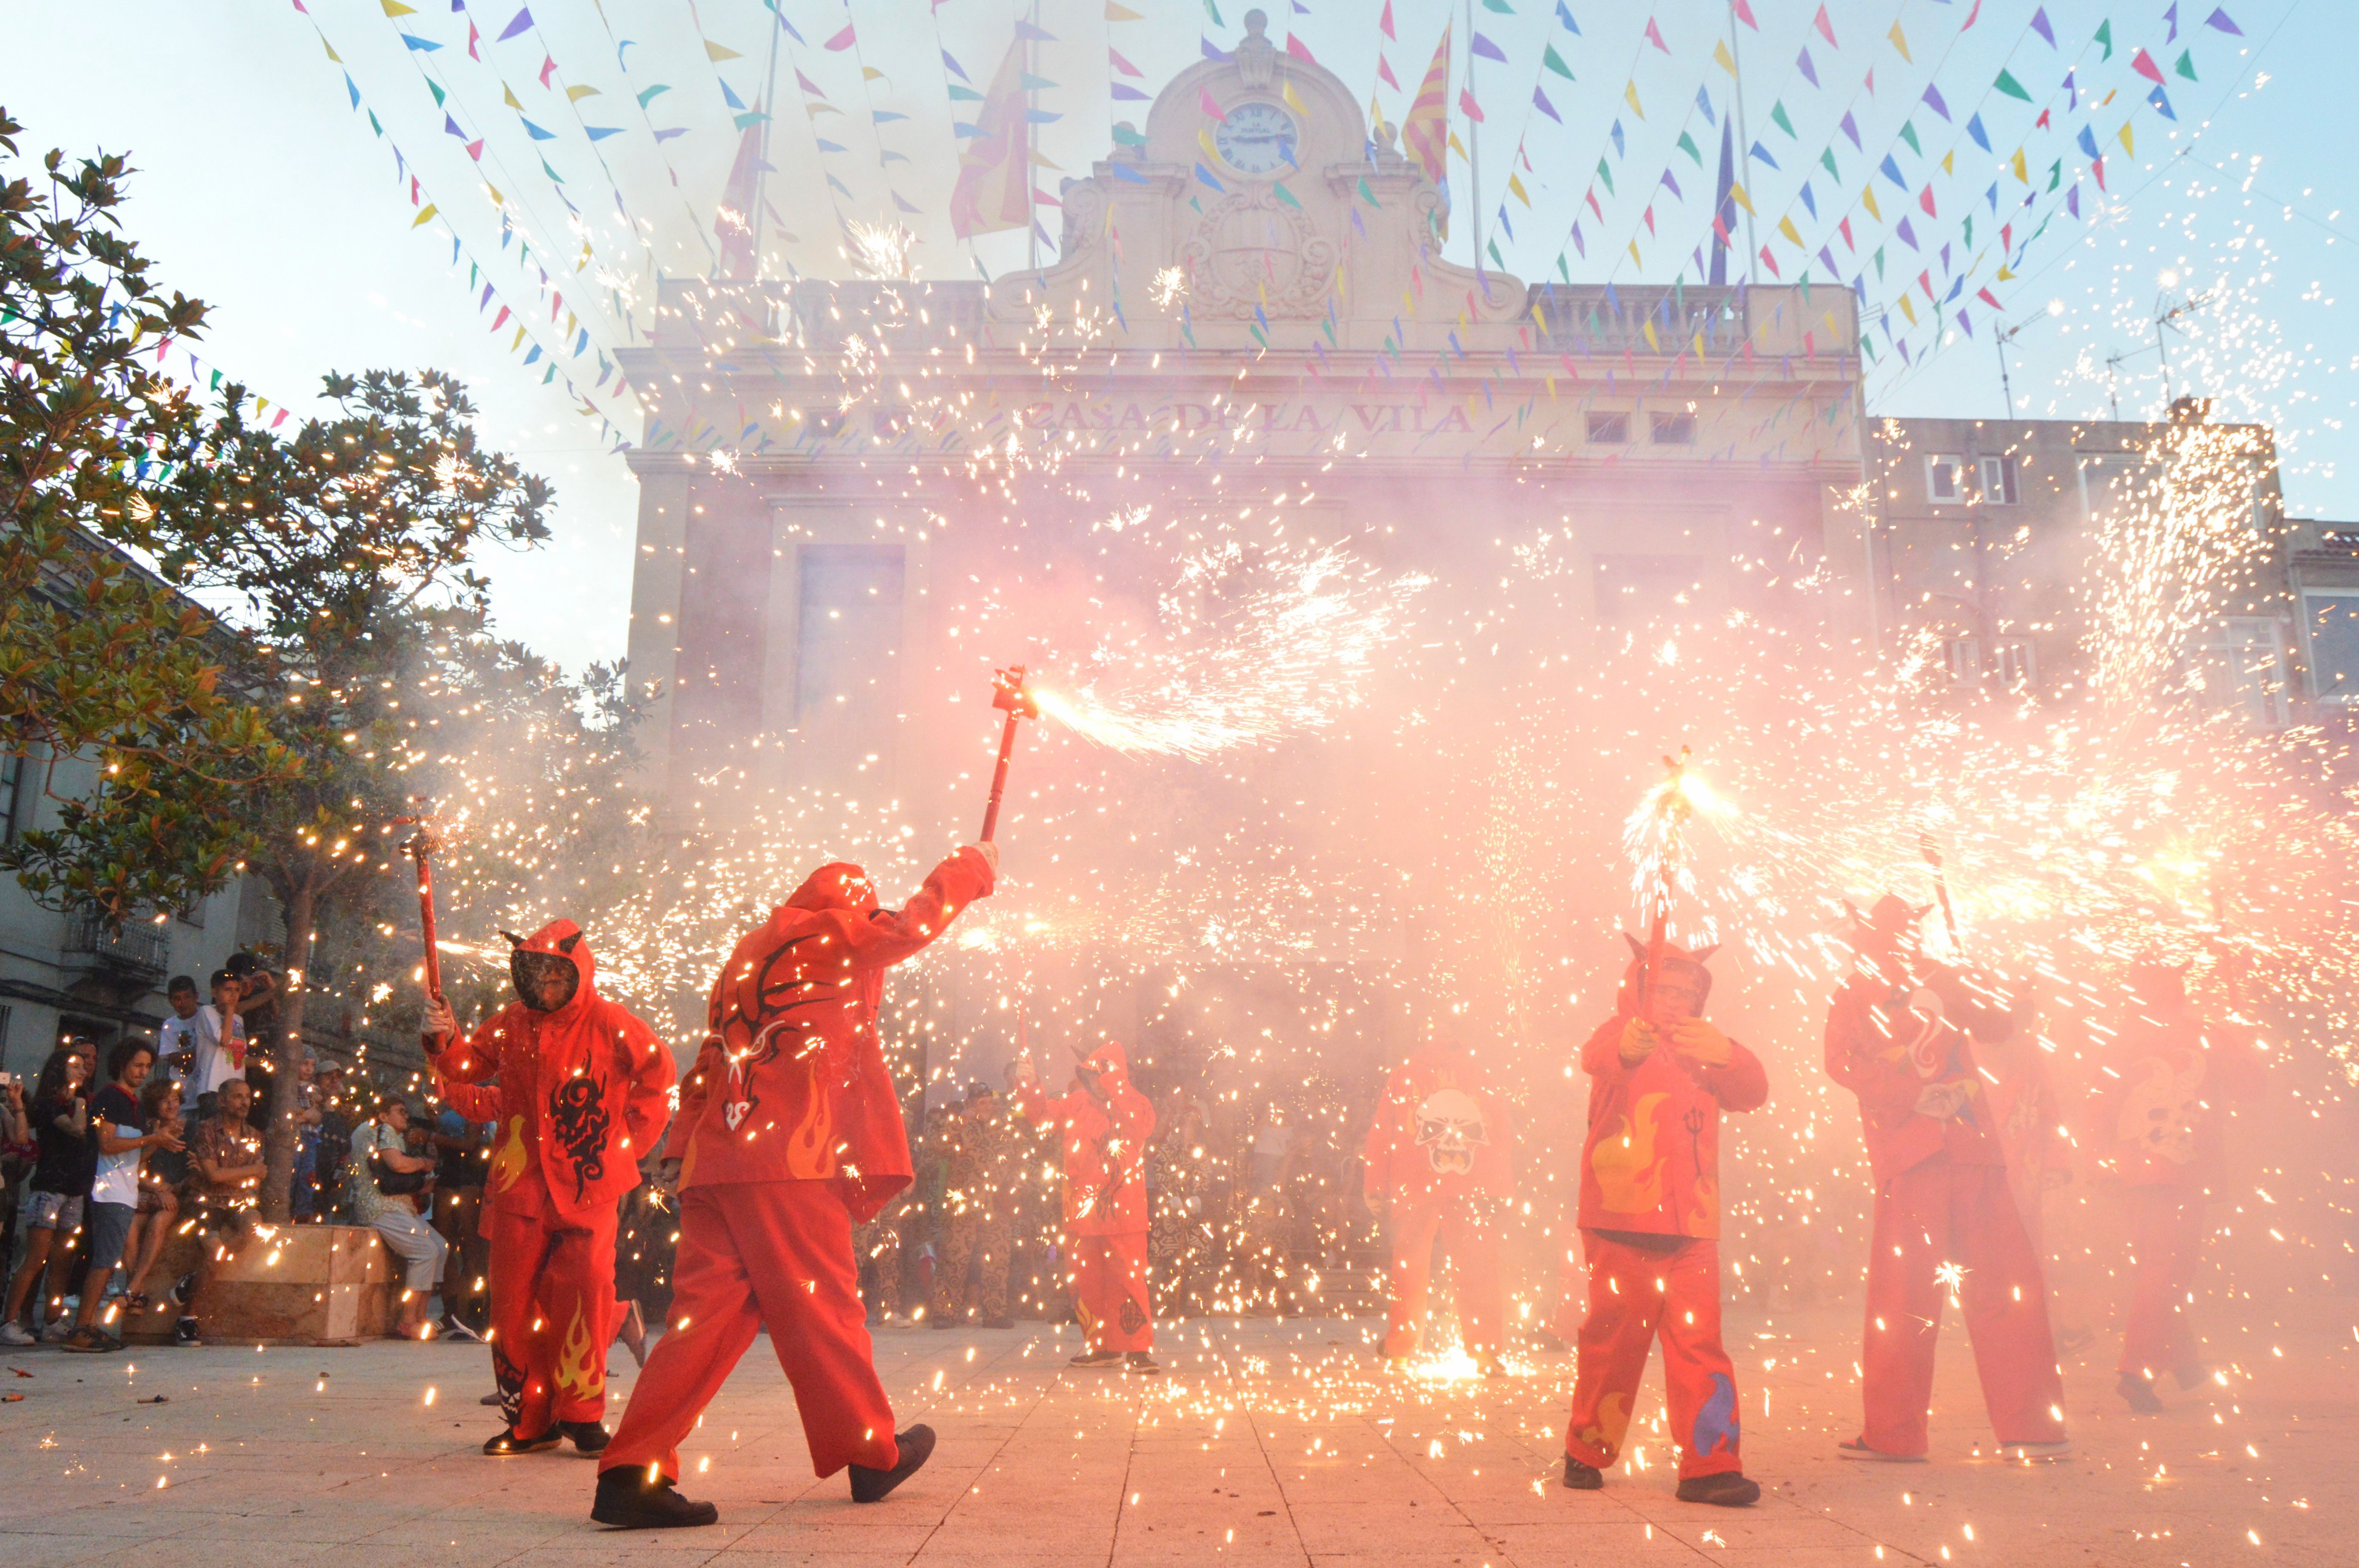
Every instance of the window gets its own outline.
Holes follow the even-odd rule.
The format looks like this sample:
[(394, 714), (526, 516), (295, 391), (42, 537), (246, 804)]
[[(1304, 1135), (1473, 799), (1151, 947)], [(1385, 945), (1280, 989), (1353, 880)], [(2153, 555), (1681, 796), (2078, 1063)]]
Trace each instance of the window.
[(2284, 651), (2285, 629), (2270, 617), (2228, 617), (2214, 624), (2201, 640), (2197, 654), (2205, 703), (2214, 708), (2238, 710), (2251, 724), (2268, 729), (2282, 728), (2289, 719), (2286, 700), (2287, 675)]
[(2321, 543), (2326, 549), (2348, 551), (2359, 553), (2359, 528), (2336, 528), (2331, 527), (2321, 530)]
[(1598, 444), (1624, 444), (1629, 440), (1627, 413), (1602, 413), (1593, 412), (1587, 415), (1587, 440)]
[(19, 821), (19, 800), (26, 769), (24, 758), (17, 756), (0, 756), (0, 845), (13, 841), (18, 835), (21, 825)]
[(1937, 503), (1958, 503), (1963, 501), (1963, 459), (1955, 455), (1937, 454), (1926, 458), (1927, 496), (1929, 501)]
[(2013, 456), (1984, 457), (1979, 460), (1980, 498), (1984, 504), (2014, 504), (2017, 503), (2017, 466)]
[(1696, 420), (1694, 415), (1688, 413), (1657, 413), (1651, 416), (1651, 442), (1658, 446), (1693, 445), (1696, 438)]
[(1952, 685), (1961, 687), (1979, 685), (1982, 676), (1982, 654), (1980, 639), (1973, 637), (1950, 639), (1943, 645)]
[(2002, 687), (2009, 690), (2027, 691), (2036, 687), (2038, 679), (2036, 650), (2028, 639), (2012, 637), (1995, 639), (1993, 651), (1995, 674)]
[(2311, 689), (2318, 701), (2359, 706), (2359, 589), (2343, 590), (2311, 590), (2303, 596)]

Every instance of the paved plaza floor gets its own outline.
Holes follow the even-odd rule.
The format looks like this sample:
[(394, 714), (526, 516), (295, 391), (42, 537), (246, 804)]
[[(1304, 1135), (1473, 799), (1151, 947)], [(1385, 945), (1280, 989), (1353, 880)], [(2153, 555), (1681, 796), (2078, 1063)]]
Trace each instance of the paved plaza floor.
[[(882, 1331), (877, 1358), (904, 1422), (929, 1421), (941, 1435), (933, 1464), (882, 1505), (853, 1507), (842, 1478), (813, 1480), (781, 1373), (758, 1341), (684, 1457), (684, 1492), (720, 1505), (717, 1528), (638, 1534), (603, 1532), (587, 1520), (593, 1466), (565, 1454), (485, 1460), (475, 1448), (495, 1428), (482, 1347), (383, 1343), (353, 1349), (156, 1348), (110, 1358), (14, 1351), (0, 1408), (0, 1567), (294, 1568), (313, 1563), (556, 1567), (622, 1562), (875, 1568), (887, 1564), (1234, 1563), (1543, 1565), (1727, 1560), (1765, 1565), (1948, 1563), (2068, 1568), (2117, 1564), (2347, 1564), (2359, 1560), (2359, 1351), (2349, 1302), (2311, 1301), (2213, 1337), (2228, 1377), (2155, 1418), (2132, 1418), (2111, 1396), (2106, 1356), (2093, 1352), (2067, 1367), (2076, 1459), (2027, 1469), (1991, 1458), (1962, 1335), (1950, 1325), (1937, 1396), (1934, 1464), (1862, 1466), (1835, 1456), (1857, 1419), (1852, 1325), (1832, 1312), (1786, 1322), (1732, 1318), (1731, 1336), (1745, 1388), (1745, 1468), (1768, 1488), (1758, 1508), (1730, 1511), (1678, 1503), (1659, 1428), (1659, 1377), (1649, 1374), (1630, 1460), (1602, 1493), (1567, 1493), (1558, 1478), (1570, 1357), (1533, 1355), (1506, 1380), (1383, 1375), (1369, 1354), (1373, 1322), (1214, 1322), (1164, 1328), (1162, 1381), (1064, 1370), (1075, 1331)], [(628, 1358), (616, 1354), (614, 1415), (630, 1381)]]

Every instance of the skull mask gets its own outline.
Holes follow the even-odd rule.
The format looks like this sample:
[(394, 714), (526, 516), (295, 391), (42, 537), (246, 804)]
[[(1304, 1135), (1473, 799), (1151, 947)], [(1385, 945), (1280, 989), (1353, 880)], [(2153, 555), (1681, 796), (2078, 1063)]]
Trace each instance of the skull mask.
[(1487, 1129), (1480, 1106), (1471, 1095), (1454, 1087), (1437, 1089), (1423, 1100), (1415, 1111), (1417, 1145), (1426, 1151), (1434, 1172), (1462, 1176), (1473, 1173), (1476, 1151), (1489, 1143)]

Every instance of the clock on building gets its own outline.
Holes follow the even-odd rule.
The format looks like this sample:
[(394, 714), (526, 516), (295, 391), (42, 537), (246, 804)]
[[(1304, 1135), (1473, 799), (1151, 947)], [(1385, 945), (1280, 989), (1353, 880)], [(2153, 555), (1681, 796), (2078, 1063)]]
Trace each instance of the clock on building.
[(1249, 101), (1229, 109), (1213, 139), (1221, 157), (1232, 168), (1248, 176), (1269, 175), (1294, 163), (1299, 129), (1290, 114), (1275, 103)]

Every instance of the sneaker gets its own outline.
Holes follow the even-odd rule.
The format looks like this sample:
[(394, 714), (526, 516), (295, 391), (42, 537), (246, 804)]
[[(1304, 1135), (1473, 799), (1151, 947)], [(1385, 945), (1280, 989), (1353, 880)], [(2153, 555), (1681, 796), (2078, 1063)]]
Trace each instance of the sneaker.
[(559, 1422), (555, 1430), (571, 1442), (577, 1455), (594, 1457), (603, 1454), (611, 1441), (611, 1434), (599, 1422)]
[(1679, 1500), (1723, 1507), (1749, 1507), (1757, 1501), (1761, 1494), (1760, 1485), (1734, 1471), (1681, 1479), (1675, 1492)]
[(1071, 1368), (1092, 1369), (1106, 1369), (1117, 1367), (1124, 1361), (1123, 1353), (1110, 1349), (1084, 1352), (1071, 1358), (1067, 1364)]
[(1999, 1453), (2004, 1459), (2018, 1462), (2050, 1462), (2070, 1457), (2074, 1453), (2074, 1444), (2067, 1439), (2053, 1442), (2007, 1443), (1999, 1444)]
[(75, 1330), (76, 1325), (71, 1316), (62, 1316), (46, 1325), (38, 1333), (38, 1342), (45, 1344), (60, 1344), (71, 1336)]
[(556, 1426), (528, 1439), (520, 1435), (510, 1426), (484, 1443), (481, 1450), (486, 1456), (506, 1457), (549, 1451), (558, 1446), (560, 1440), (560, 1431)]
[(440, 1333), (443, 1337), (467, 1343), (484, 1343), (482, 1336), (453, 1315), (446, 1313), (440, 1321)]
[(200, 1335), (198, 1320), (194, 1317), (183, 1315), (176, 1319), (173, 1343), (178, 1347), (201, 1347), (203, 1343)]
[(1162, 1369), (1148, 1352), (1135, 1351), (1127, 1354), (1125, 1359), (1124, 1370), (1128, 1374), (1145, 1376), (1162, 1376)]
[(718, 1512), (713, 1504), (690, 1501), (679, 1495), (672, 1481), (658, 1475), (651, 1480), (643, 1467), (630, 1466), (601, 1471), (591, 1516), (594, 1522), (623, 1530), (706, 1526), (717, 1523)]
[(954, 1319), (947, 1315), (929, 1315), (926, 1325), (929, 1329), (945, 1331), (953, 1329), (960, 1325)]
[(108, 1353), (120, 1349), (121, 1346), (103, 1330), (93, 1325), (79, 1325), (60, 1342), (60, 1350), (75, 1353)]
[(1602, 1489), (1604, 1484), (1603, 1471), (1568, 1454), (1564, 1461), (1562, 1486), (1570, 1489), (1591, 1490)]
[(896, 1435), (900, 1456), (896, 1465), (887, 1471), (851, 1465), (851, 1492), (854, 1503), (878, 1502), (925, 1465), (935, 1446), (935, 1434), (929, 1425), (918, 1424)]
[(479, 1405), (485, 1406), (499, 1406), (502, 1402), (502, 1396), (495, 1391), (481, 1397), (479, 1400)]
[(29, 1346), (38, 1344), (37, 1336), (19, 1321), (11, 1321), (5, 1325), (0, 1325), (0, 1345), (14, 1346)]
[(1842, 1443), (1839, 1446), (1839, 1455), (1846, 1459), (1874, 1462), (1903, 1464), (1922, 1464), (1928, 1462), (1923, 1454), (1911, 1455), (1889, 1453), (1875, 1449), (1857, 1438)]
[(2153, 1379), (2136, 1372), (2123, 1372), (2117, 1382), (2117, 1391), (2136, 1414), (2161, 1414), (2167, 1408), (2154, 1390)]
[(194, 1271), (180, 1277), (175, 1283), (168, 1297), (170, 1303), (177, 1306), (187, 1305), (193, 1298), (197, 1278)]

